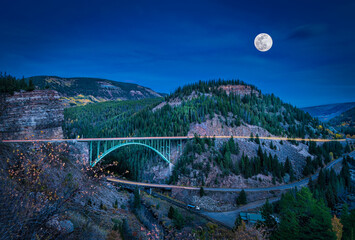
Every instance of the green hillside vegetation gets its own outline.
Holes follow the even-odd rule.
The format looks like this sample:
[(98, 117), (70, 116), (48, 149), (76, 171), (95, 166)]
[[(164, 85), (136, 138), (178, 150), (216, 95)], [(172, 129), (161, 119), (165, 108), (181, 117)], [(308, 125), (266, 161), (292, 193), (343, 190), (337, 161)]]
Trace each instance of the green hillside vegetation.
[(273, 210), (270, 204), (265, 204), (262, 209), (263, 218), (267, 220), (263, 224), (266, 228), (269, 235), (269, 239), (315, 239), (336, 239), (335, 234), (332, 230), (332, 217), (329, 208), (325, 205), (323, 201), (316, 200), (308, 188), (303, 188), (298, 192), (292, 191), (282, 196), (278, 208), (274, 209), (279, 211), (281, 221), (278, 225), (272, 214)]
[[(238, 95), (233, 94), (227, 95), (225, 91), (218, 90), (218, 86), (230, 84), (236, 85), (243, 84), (242, 82), (233, 80), (228, 81), (220, 80), (216, 81), (201, 82), (180, 88), (177, 91), (166, 98), (168, 100), (180, 96), (184, 96), (194, 90), (201, 91), (200, 96), (194, 99), (187, 101), (182, 101), (181, 105), (172, 108), (169, 104), (153, 112), (151, 107), (145, 108), (122, 121), (117, 122), (105, 132), (101, 136), (144, 136), (183, 136), (187, 135), (191, 123), (206, 121), (207, 117), (211, 118), (217, 114), (222, 116), (227, 117), (229, 112), (233, 115), (232, 120), (225, 123), (231, 126), (238, 126), (244, 123), (259, 126), (266, 129), (272, 134), (279, 136), (300, 137), (304, 137), (308, 136), (312, 138), (321, 137), (325, 137), (328, 133), (324, 130), (317, 128), (321, 123), (318, 120), (314, 119), (308, 114), (297, 108), (283, 102), (272, 94), (260, 95), (259, 97), (254, 94), (246, 95), (242, 98)], [(202, 94), (207, 88), (211, 96), (207, 96)], [(86, 135), (85, 133), (77, 133)]]
[(308, 186), (311, 191), (317, 200), (321, 200), (325, 202), (329, 208), (334, 209), (337, 203), (342, 202), (339, 200), (349, 194), (349, 192), (354, 192), (355, 188), (351, 184), (351, 178), (349, 164), (350, 160), (354, 162), (353, 158), (347, 157), (342, 161), (342, 169), (338, 175), (337, 175), (333, 169), (329, 170), (325, 169), (321, 169), (318, 176), (316, 181), (309, 180)]
[[(241, 159), (235, 162), (231, 161), (231, 155), (240, 153), (238, 143), (232, 137), (219, 149), (215, 148), (215, 139), (200, 138), (196, 135), (193, 141), (188, 142), (181, 157), (175, 166), (171, 177), (170, 182), (174, 184), (178, 181), (180, 177), (184, 176), (189, 177), (193, 169), (197, 169), (201, 170), (198, 179), (200, 179), (200, 184), (204, 186), (204, 180), (211, 170), (211, 166), (217, 165), (222, 171), (221, 178), (230, 174), (240, 175), (240, 174), (246, 179), (259, 174), (272, 175), (274, 180), (281, 182), (286, 173), (289, 174), (291, 182), (295, 179), (293, 167), (288, 158), (286, 159), (285, 163), (280, 163), (276, 155), (267, 154), (260, 145), (256, 157), (250, 158), (243, 153)], [(212, 153), (210, 159), (206, 160), (206, 164), (195, 164), (194, 161), (196, 154), (200, 155), (208, 151)]]
[[(342, 170), (337, 175), (334, 170), (329, 170), (321, 169), (318, 178), (314, 181), (310, 180), (307, 188), (303, 188), (298, 191), (295, 189), (291, 190), (282, 196), (280, 201), (271, 204), (267, 201), (262, 208), (262, 213), (263, 217), (266, 221), (257, 224), (265, 229), (269, 239), (342, 239), (346, 240), (354, 239), (355, 235), (355, 210), (349, 211), (348, 207), (344, 200), (349, 193), (354, 193), (354, 187), (351, 183), (349, 167), (349, 163), (354, 164), (354, 159), (347, 157), (342, 162)], [(276, 221), (275, 216), (279, 216), (280, 221)], [(335, 238), (336, 235), (341, 238)]]
[(84, 137), (126, 137), (130, 134), (124, 135), (121, 133), (125, 132), (123, 128), (125, 124), (121, 123), (126, 121), (134, 114), (145, 108), (153, 105), (154, 106), (163, 100), (160, 98), (146, 98), (148, 99), (121, 101), (112, 101), (90, 104), (90, 105), (68, 108), (65, 109), (64, 114), (65, 120), (63, 128), (65, 136), (68, 138), (76, 138), (78, 135)]
[[(324, 127), (319, 128), (320, 122), (297, 108), (283, 102), (273, 95), (261, 95), (260, 91), (251, 86), (259, 95), (253, 94), (242, 97), (233, 94), (227, 95), (225, 91), (219, 90), (218, 87), (224, 85), (247, 85), (241, 81), (233, 80), (228, 81), (218, 80), (219, 81), (200, 82), (183, 87), (165, 98), (166, 101), (178, 98), (183, 99), (194, 91), (200, 93), (196, 98), (189, 100), (181, 100), (181, 105), (172, 107), (168, 104), (159, 109), (151, 110), (160, 103), (163, 99), (148, 99), (137, 101), (111, 102), (93, 104), (81, 107), (69, 108), (65, 110), (65, 124), (63, 128), (66, 136), (72, 138), (77, 136), (90, 137), (167, 136), (186, 136), (190, 128), (191, 123), (201, 122), (218, 115), (225, 117), (232, 116), (225, 122), (228, 126), (235, 127), (247, 123), (253, 125), (257, 125), (266, 129), (272, 134), (280, 136), (301, 137), (308, 136), (314, 138), (327, 136), (327, 132), (323, 131)], [(286, 173), (290, 175), (291, 180), (295, 179), (292, 166), (287, 160), (285, 164), (279, 163), (277, 157), (267, 154), (260, 146), (257, 157), (251, 158), (243, 154), (241, 161), (235, 163), (231, 161), (231, 154), (238, 154), (239, 148), (230, 142), (219, 149), (214, 149), (212, 160), (222, 171), (224, 176), (233, 173), (237, 175), (242, 174), (246, 179), (261, 173), (267, 175), (271, 174), (273, 179), (281, 182)], [(183, 155), (177, 164), (171, 182), (177, 181), (180, 174), (187, 174), (187, 166), (194, 160), (193, 156)], [(131, 146), (111, 154), (103, 163), (120, 159), (125, 159), (129, 156), (128, 151), (142, 151), (148, 154), (149, 150), (144, 150), (140, 147)], [(145, 164), (146, 158), (140, 155), (137, 161), (128, 161), (124, 164), (135, 179), (140, 177), (140, 173), (137, 169)], [(186, 146), (188, 153), (192, 148), (197, 154), (205, 151), (205, 144), (210, 147), (214, 146), (211, 140), (196, 140)], [(199, 141), (209, 141), (203, 143)], [(123, 168), (118, 171), (122, 172)]]
[(321, 145), (317, 145), (315, 142), (312, 141), (308, 142), (309, 149), (309, 153), (315, 156), (315, 157), (312, 161), (312, 157), (307, 157), (306, 160), (306, 164), (303, 169), (303, 174), (304, 176), (308, 176), (315, 173), (318, 169), (331, 161), (340, 157), (343, 153), (347, 153), (351, 151), (349, 145), (346, 145), (344, 148), (340, 143), (335, 141), (327, 142), (326, 142)]
[[(77, 136), (86, 137), (120, 137), (124, 129), (116, 127), (123, 121), (125, 121), (134, 114), (144, 108), (154, 106), (163, 100), (159, 98), (148, 98), (146, 99), (138, 100), (116, 101), (112, 101), (97, 103), (79, 107), (66, 108), (64, 112), (65, 120), (63, 128), (64, 133), (67, 138), (76, 138)], [(102, 166), (106, 166), (106, 170), (120, 174), (124, 177), (134, 180), (142, 181), (142, 171), (147, 161), (155, 158), (156, 154), (150, 150), (141, 146), (136, 146), (132, 145), (121, 149), (110, 154), (101, 162)], [(117, 161), (121, 164), (110, 165), (114, 161)], [(128, 137), (129, 135), (124, 136)]]
[(340, 115), (330, 120), (329, 123), (330, 125), (335, 126), (335, 128), (339, 131), (343, 133), (348, 137), (350, 137), (355, 138), (355, 107), (346, 111)]

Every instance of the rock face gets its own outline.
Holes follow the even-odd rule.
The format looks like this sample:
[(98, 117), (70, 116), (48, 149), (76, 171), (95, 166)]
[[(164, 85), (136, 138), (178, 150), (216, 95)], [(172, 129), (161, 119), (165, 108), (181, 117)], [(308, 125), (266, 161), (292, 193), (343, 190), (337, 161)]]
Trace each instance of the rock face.
[(59, 138), (63, 138), (62, 124), (64, 120), (64, 109), (63, 104), (59, 101), (60, 97), (56, 91), (52, 90), (37, 90), (29, 92), (15, 92), (14, 95), (0, 95), (0, 139), (38, 139)]
[(47, 227), (56, 231), (60, 234), (68, 234), (74, 231), (74, 227), (73, 223), (69, 220), (64, 220), (60, 221), (58, 216), (55, 216), (46, 223), (46, 227)]
[(259, 92), (251, 88), (251, 86), (245, 85), (223, 85), (225, 86), (220, 86), (219, 89), (223, 89), (226, 93), (228, 95), (232, 93), (232, 94), (239, 95), (242, 97), (246, 95), (251, 95), (252, 93), (256, 95), (257, 96), (259, 96)]

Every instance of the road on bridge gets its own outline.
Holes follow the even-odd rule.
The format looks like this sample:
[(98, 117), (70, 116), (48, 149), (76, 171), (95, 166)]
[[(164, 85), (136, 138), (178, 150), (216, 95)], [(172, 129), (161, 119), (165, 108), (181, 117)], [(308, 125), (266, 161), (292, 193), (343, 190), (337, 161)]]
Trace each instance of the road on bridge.
[[(5, 140), (1, 140), (1, 142), (6, 143), (10, 143), (31, 142), (58, 142), (77, 141), (81, 142), (98, 141), (111, 141), (116, 140), (114, 141), (143, 140), (175, 140), (192, 139), (195, 137), (193, 136), (160, 136), (156, 137), (130, 137), (108, 138), (88, 138), (66, 139), (31, 139), (9, 140), (11, 139)], [(317, 142), (344, 141), (352, 141), (352, 139), (319, 139), (297, 138), (275, 137), (266, 137), (260, 136), (259, 139), (272, 140), (282, 140), (286, 141), (290, 140), (297, 141), (313, 141)], [(249, 139), (251, 136), (198, 136), (201, 138), (205, 138), (226, 139), (232, 137), (236, 139)], [(252, 138), (256, 138), (255, 136)]]

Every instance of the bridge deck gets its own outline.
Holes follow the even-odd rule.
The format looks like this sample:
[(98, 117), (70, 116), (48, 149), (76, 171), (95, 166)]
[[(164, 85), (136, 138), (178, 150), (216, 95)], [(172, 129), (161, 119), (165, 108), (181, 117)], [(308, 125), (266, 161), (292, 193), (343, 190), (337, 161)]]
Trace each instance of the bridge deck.
[[(80, 142), (101, 141), (114, 141), (118, 140), (122, 141), (129, 140), (174, 140), (193, 139), (195, 136), (170, 136), (166, 137), (161, 136), (157, 137), (128, 137), (106, 138), (89, 138), (67, 139), (29, 139), (9, 140), (11, 139), (5, 140), (1, 140), (1, 142), (8, 143), (31, 142), (57, 142), (76, 141)], [(297, 141), (312, 141), (319, 142), (340, 141), (345, 141), (348, 139), (318, 139), (298, 138), (276, 137), (266, 137), (260, 136), (259, 139), (270, 140), (282, 140), (286, 141), (290, 140)], [(198, 136), (201, 138), (205, 138), (226, 139), (232, 137), (236, 139), (249, 139), (251, 136)], [(256, 138), (255, 136), (252, 138)]]

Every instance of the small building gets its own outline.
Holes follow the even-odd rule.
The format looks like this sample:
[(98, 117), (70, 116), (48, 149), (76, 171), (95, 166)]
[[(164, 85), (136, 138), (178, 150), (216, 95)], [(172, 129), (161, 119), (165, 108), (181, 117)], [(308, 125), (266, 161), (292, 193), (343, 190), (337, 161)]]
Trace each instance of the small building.
[(263, 221), (261, 222), (265, 221), (262, 216), (260, 212), (254, 213), (244, 212), (240, 212), (241, 219), (247, 223), (254, 224), (258, 221)]

